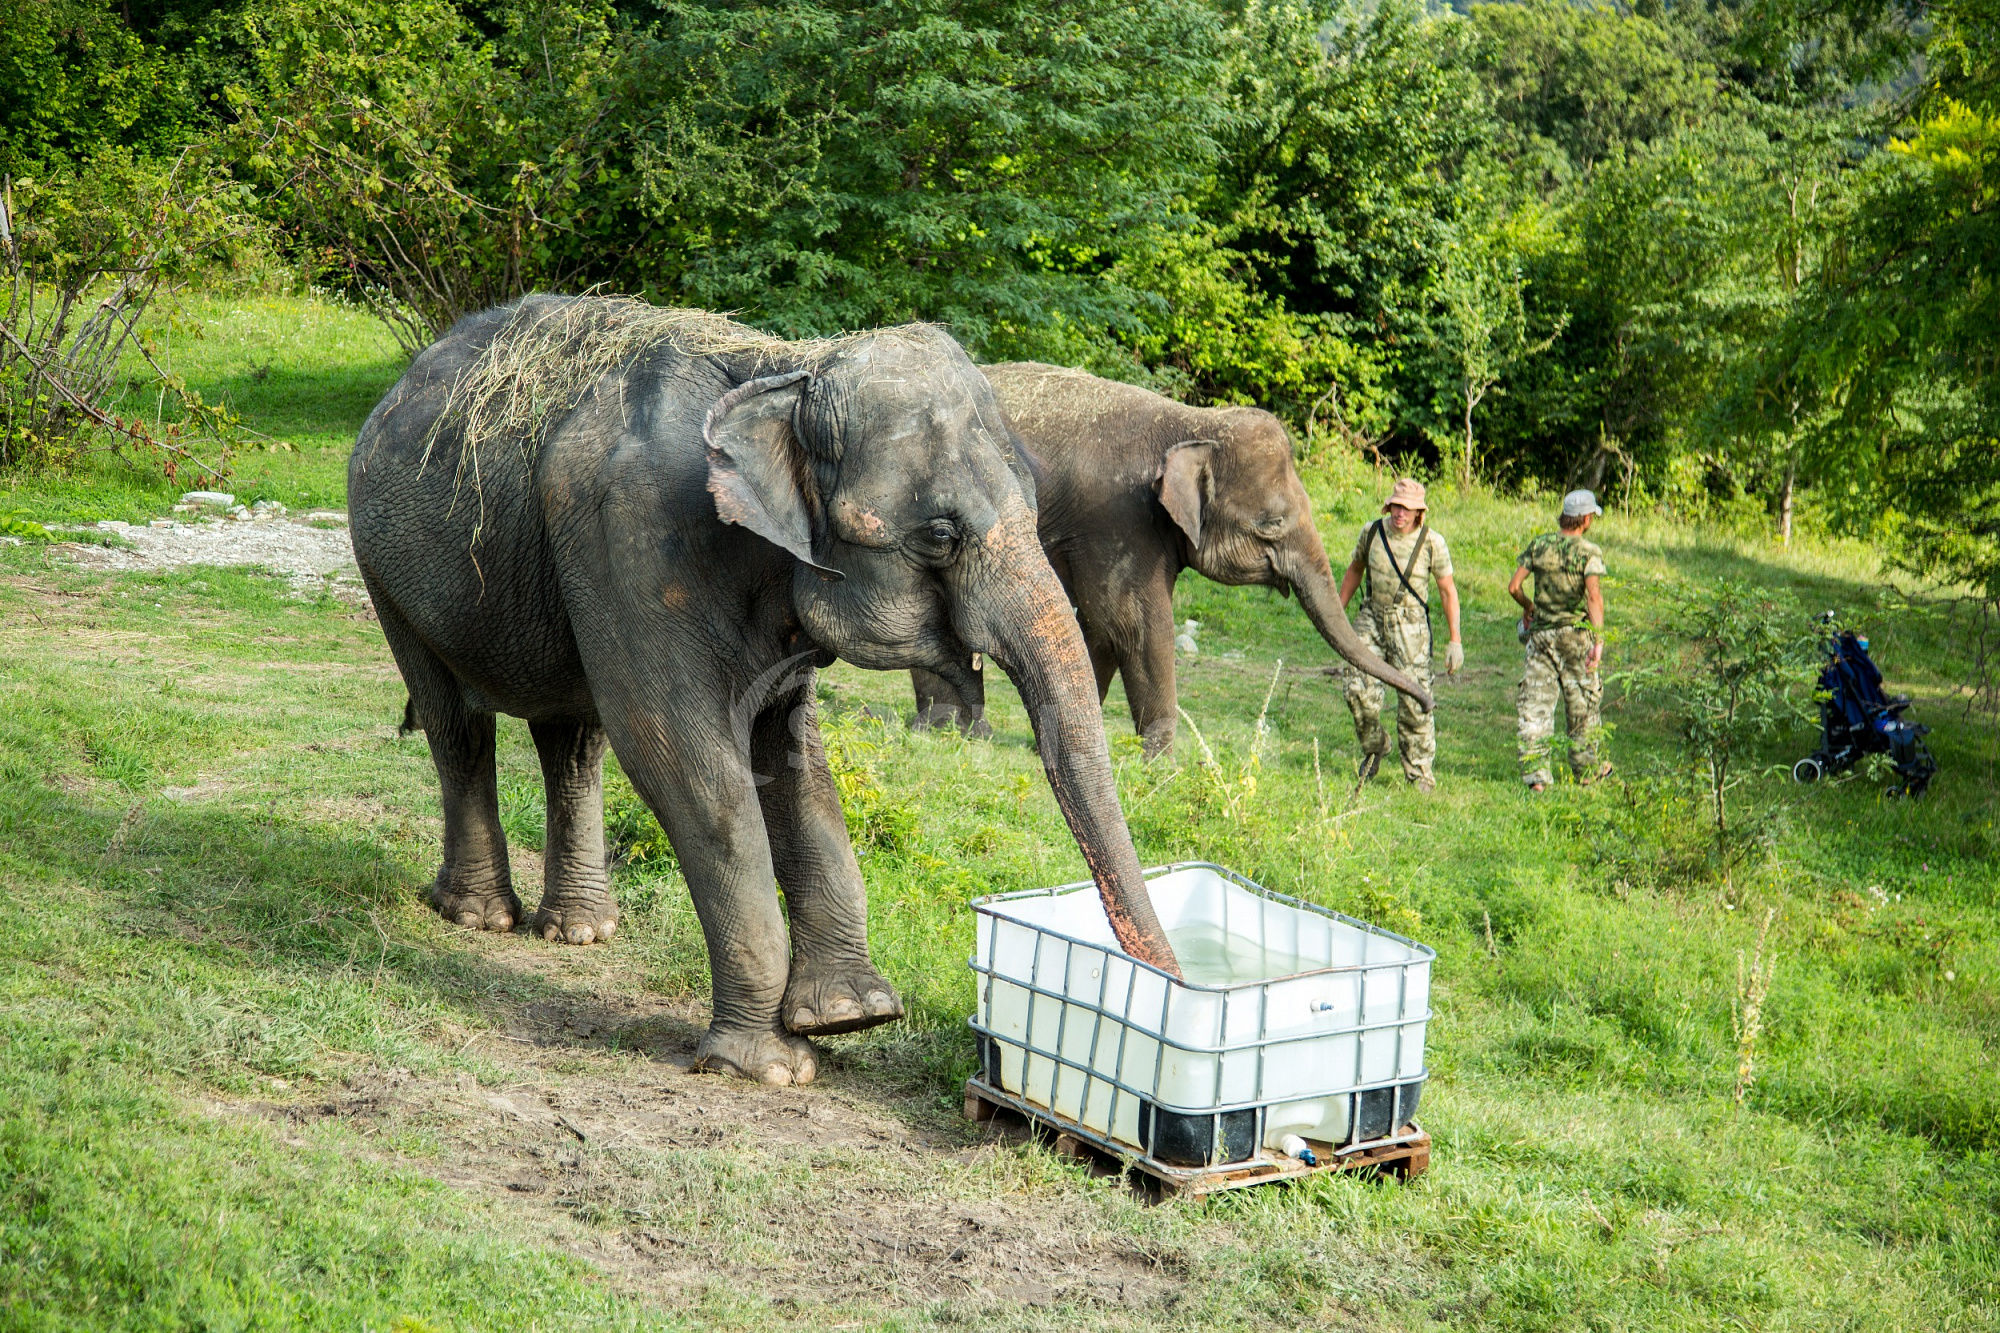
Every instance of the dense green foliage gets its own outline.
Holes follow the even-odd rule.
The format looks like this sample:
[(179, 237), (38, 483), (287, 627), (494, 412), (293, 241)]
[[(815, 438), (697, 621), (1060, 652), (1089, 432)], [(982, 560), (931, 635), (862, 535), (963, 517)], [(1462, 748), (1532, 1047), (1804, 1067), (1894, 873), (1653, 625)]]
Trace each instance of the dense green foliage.
[(1787, 541), (1796, 521), (1889, 542), (1913, 570), (2000, 589), (2000, 474), (1994, 470), (1994, 19), (1991, 2), (1661, 5), (1525, 0), (1435, 11), (1408, 0), (1159, 0), (1046, 7), (1015, 0), (826, 0), (784, 5), (695, 0), (157, 0), (12, 0), (0, 29), (0, 168), (22, 176), (128, 149), (157, 159), (197, 142), (249, 186), (279, 254), (377, 310), (413, 350), (463, 313), (535, 288), (606, 287), (741, 314), (790, 335), (915, 319), (946, 321), (978, 356), (1048, 358), (1154, 384), (1186, 397), (1268, 404), (1308, 432), (1468, 480), (1606, 487), (1687, 513), (1762, 510)]

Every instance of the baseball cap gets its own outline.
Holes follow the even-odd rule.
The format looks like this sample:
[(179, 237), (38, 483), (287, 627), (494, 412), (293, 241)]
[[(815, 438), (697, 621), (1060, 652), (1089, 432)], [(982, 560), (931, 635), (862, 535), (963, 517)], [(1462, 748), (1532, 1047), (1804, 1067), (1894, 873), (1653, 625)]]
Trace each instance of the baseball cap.
[(1592, 491), (1584, 488), (1569, 492), (1564, 498), (1561, 512), (1563, 517), (1573, 518), (1589, 515), (1600, 515), (1602, 512)]

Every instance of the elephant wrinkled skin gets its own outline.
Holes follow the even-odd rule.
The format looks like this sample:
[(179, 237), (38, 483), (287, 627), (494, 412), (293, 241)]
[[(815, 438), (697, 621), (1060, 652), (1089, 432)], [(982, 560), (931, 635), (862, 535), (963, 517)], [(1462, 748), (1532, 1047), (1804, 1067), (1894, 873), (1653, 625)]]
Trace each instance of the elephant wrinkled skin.
[(711, 955), (714, 1017), (696, 1064), (781, 1084), (811, 1079), (816, 1059), (806, 1036), (857, 1029), (901, 1016), (902, 1002), (868, 957), (864, 889), (816, 728), (814, 667), (841, 657), (867, 668), (924, 669), (960, 680), (974, 652), (1000, 661), (1030, 702), (1048, 777), (1127, 950), (1173, 971), (1115, 792), (1088, 655), (1035, 533), (1033, 484), (987, 383), (948, 335), (920, 325), (820, 343), (785, 344), (705, 315), (708, 340), (663, 336), (622, 351), (540, 420), (469, 441), (461, 386), (540, 320), (609, 328), (647, 308), (635, 302), (536, 297), (466, 319), (418, 358), (365, 424), (350, 463), (350, 522), (357, 559), (411, 697), (408, 721), (425, 729), (443, 791), (444, 853), (431, 902), (449, 921), (502, 932), (523, 921), (496, 806), (495, 714), (528, 720), (549, 796), (544, 895), (530, 922), (547, 939), (582, 944), (611, 938), (618, 920), (606, 870), (600, 777), (606, 743), (664, 827), (687, 881)]
[[(1192, 408), (1140, 388), (1057, 367), (1023, 361), (982, 368), (1039, 469), (1039, 538), (1075, 606), (1103, 699), (1114, 674), (1122, 674), (1134, 723), (1149, 757), (1170, 749), (1177, 727), (1172, 586), (1188, 566), (1222, 584), (1267, 586), (1295, 594), (1328, 645), (1354, 666), (1431, 707), (1431, 696), (1364, 646), (1347, 620), (1283, 424), (1259, 408)], [(920, 721), (983, 728), (983, 686), (976, 672), (959, 672), (956, 680), (919, 668), (913, 672)]]

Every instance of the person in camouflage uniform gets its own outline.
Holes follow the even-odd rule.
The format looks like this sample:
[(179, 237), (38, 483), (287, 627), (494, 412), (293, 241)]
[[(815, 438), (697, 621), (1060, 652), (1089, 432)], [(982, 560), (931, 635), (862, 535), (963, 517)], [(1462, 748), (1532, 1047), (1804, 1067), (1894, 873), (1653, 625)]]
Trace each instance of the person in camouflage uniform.
[[(1601, 510), (1589, 490), (1576, 490), (1565, 496), (1558, 532), (1536, 536), (1522, 553), (1507, 592), (1523, 609), (1524, 674), (1517, 688), (1517, 744), (1523, 780), (1533, 792), (1543, 792), (1553, 780), (1548, 760), (1558, 698), (1566, 710), (1570, 768), (1579, 783), (1589, 784), (1611, 773), (1612, 765), (1599, 757), (1599, 711), (1602, 689), (1598, 671), (1603, 649), (1604, 606), (1600, 581), (1605, 572), (1601, 549), (1584, 536)], [(1522, 589), (1531, 575), (1535, 582), (1532, 599)]]
[[(1449, 636), (1445, 657), (1447, 674), (1456, 674), (1463, 665), (1459, 605), (1448, 547), (1442, 535), (1428, 527), (1425, 488), (1408, 478), (1397, 481), (1380, 517), (1363, 526), (1339, 591), (1344, 607), (1365, 579), (1369, 591), (1352, 625), (1368, 648), (1430, 691), (1433, 647), (1428, 588), (1435, 580), (1444, 608)], [(1357, 775), (1364, 781), (1374, 775), (1389, 747), (1383, 723), (1384, 688), (1379, 681), (1351, 667), (1342, 667), (1345, 689), (1362, 753)], [(1399, 697), (1396, 728), (1404, 778), (1426, 793), (1434, 789), (1435, 726), (1433, 716), (1406, 694)]]

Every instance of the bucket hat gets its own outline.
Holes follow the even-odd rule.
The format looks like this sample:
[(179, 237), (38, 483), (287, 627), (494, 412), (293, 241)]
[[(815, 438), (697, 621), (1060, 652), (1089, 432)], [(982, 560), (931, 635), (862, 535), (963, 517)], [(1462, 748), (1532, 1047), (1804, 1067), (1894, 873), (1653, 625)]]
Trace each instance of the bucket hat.
[(1410, 510), (1419, 511), (1427, 510), (1426, 492), (1423, 483), (1411, 478), (1402, 478), (1397, 481), (1383, 506), (1384, 513), (1392, 505), (1399, 505)]

